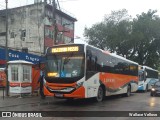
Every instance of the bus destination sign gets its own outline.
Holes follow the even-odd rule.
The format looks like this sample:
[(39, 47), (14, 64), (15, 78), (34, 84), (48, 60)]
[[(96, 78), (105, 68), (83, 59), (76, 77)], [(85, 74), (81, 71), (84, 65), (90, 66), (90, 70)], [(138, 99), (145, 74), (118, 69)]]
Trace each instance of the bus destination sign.
[(67, 52), (75, 52), (79, 51), (79, 47), (77, 46), (71, 46), (69, 47), (62, 47), (52, 48), (51, 51), (52, 53), (56, 53)]

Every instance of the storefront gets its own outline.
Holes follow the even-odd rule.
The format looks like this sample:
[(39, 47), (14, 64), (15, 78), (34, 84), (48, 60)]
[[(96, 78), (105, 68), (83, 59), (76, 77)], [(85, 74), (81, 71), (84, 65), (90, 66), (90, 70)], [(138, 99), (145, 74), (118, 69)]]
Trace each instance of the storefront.
[[(27, 85), (32, 87), (29, 88), (28, 86), (28, 88), (26, 87), (28, 90), (29, 91), (33, 91), (32, 92), (36, 89), (39, 87), (38, 86), (37, 82), (40, 75), (40, 72), (42, 68), (41, 66), (43, 66), (38, 63), (43, 62), (44, 62), (44, 57), (43, 57), (36, 55), (31, 54), (23, 52), (16, 51), (12, 50), (8, 50), (8, 61), (24, 60), (24, 61), (32, 63), (32, 67), (30, 68), (31, 70), (31, 79), (30, 83), (23, 83), (20, 85), (25, 86)], [(4, 48), (0, 48), (0, 69), (5, 69), (6, 64), (5, 55), (5, 50)], [(5, 75), (4, 76), (5, 71), (4, 70), (0, 72), (3, 74), (1, 74), (1, 78), (3, 78), (3, 80), (3, 84), (2, 81), (1, 82), (2, 84), (1, 83), (0, 85), (3, 85), (5, 87), (6, 85), (5, 84), (6, 82), (4, 80), (6, 80)], [(20, 92), (20, 88), (19, 87), (19, 92)], [(27, 90), (24, 90), (24, 91), (28, 91)], [(14, 85), (12, 83), (10, 84)], [(20, 86), (19, 82), (17, 85), (19, 84)], [(22, 90), (21, 92), (23, 92), (23, 90)], [(28, 68), (23, 68), (26, 69)], [(22, 69), (21, 67), (20, 69)], [(12, 81), (12, 79), (10, 80)], [(12, 91), (14, 91), (13, 89)]]

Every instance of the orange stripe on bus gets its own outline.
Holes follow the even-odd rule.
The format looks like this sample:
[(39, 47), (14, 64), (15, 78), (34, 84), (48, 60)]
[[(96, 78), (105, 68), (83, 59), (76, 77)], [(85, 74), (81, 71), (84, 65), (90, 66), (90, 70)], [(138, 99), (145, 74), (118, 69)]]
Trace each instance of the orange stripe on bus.
[(100, 79), (103, 83), (105, 86), (110, 88), (115, 89), (119, 88), (132, 80), (133, 81), (138, 83), (138, 77), (137, 76), (125, 75), (118, 74), (108, 73), (100, 73)]

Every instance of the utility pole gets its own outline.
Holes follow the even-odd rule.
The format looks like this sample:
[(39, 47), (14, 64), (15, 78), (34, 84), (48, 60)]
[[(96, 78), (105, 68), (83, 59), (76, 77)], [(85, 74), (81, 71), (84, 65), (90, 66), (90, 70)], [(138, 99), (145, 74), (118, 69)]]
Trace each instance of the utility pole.
[(6, 74), (6, 92), (5, 93), (7, 97), (9, 94), (9, 87), (8, 74), (8, 64), (7, 66), (8, 58), (8, 0), (5, 0), (6, 6), (6, 37), (5, 50), (6, 64), (5, 72)]
[[(44, 26), (43, 30), (44, 28), (44, 35), (43, 40), (44, 38), (43, 43), (43, 54), (45, 54), (45, 31), (46, 33), (45, 29), (45, 25), (46, 27), (45, 22), (43, 28)], [(44, 20), (46, 16), (46, 10), (47, 0), (44, 0), (44, 14), (43, 12), (44, 16)]]
[(53, 36), (54, 41), (54, 45), (56, 45), (57, 44), (56, 39), (57, 39), (57, 35), (58, 31), (57, 31), (56, 18), (56, 14), (55, 16), (56, 12), (56, 5), (55, 0), (53, 0), (52, 5), (53, 18), (53, 22), (54, 34), (54, 38)]

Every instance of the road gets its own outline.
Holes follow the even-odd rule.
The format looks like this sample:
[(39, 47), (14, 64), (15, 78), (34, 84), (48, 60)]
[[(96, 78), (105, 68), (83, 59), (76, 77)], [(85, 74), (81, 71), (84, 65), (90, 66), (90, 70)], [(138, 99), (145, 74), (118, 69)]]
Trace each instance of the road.
[[(8, 106), (0, 109), (4, 111), (84, 111), (82, 112), (89, 111), (134, 111), (160, 111), (160, 97), (151, 97), (149, 92), (145, 93), (132, 93), (130, 97), (116, 96), (106, 97), (104, 101), (98, 103), (96, 102), (92, 99), (80, 100), (76, 100), (69, 102), (63, 99), (58, 99), (50, 98), (48, 99), (52, 99), (50, 102), (43, 100), (43, 102), (34, 103), (30, 104), (24, 104), (12, 106)], [(53, 120), (58, 120), (62, 119), (73, 120), (81, 120), (81, 118), (77, 117), (54, 117), (50, 118), (44, 117), (46, 118), (37, 118), (39, 119), (48, 120), (46, 119)], [(108, 119), (115, 120), (127, 120), (129, 119), (134, 120), (135, 118), (135, 117), (108, 117)], [(96, 116), (95, 114), (97, 113), (92, 113), (94, 114), (93, 117), (82, 117), (83, 119), (90, 120), (104, 119), (106, 120), (105, 117), (94, 117)], [(136, 119), (137, 120), (142, 119), (147, 120), (145, 119), (152, 120), (159, 120), (159, 118), (157, 117), (146, 117), (148, 118), (142, 117), (138, 118), (136, 117)], [(28, 118), (24, 118), (22, 119), (26, 119)], [(14, 119), (16, 120), (18, 118)]]

